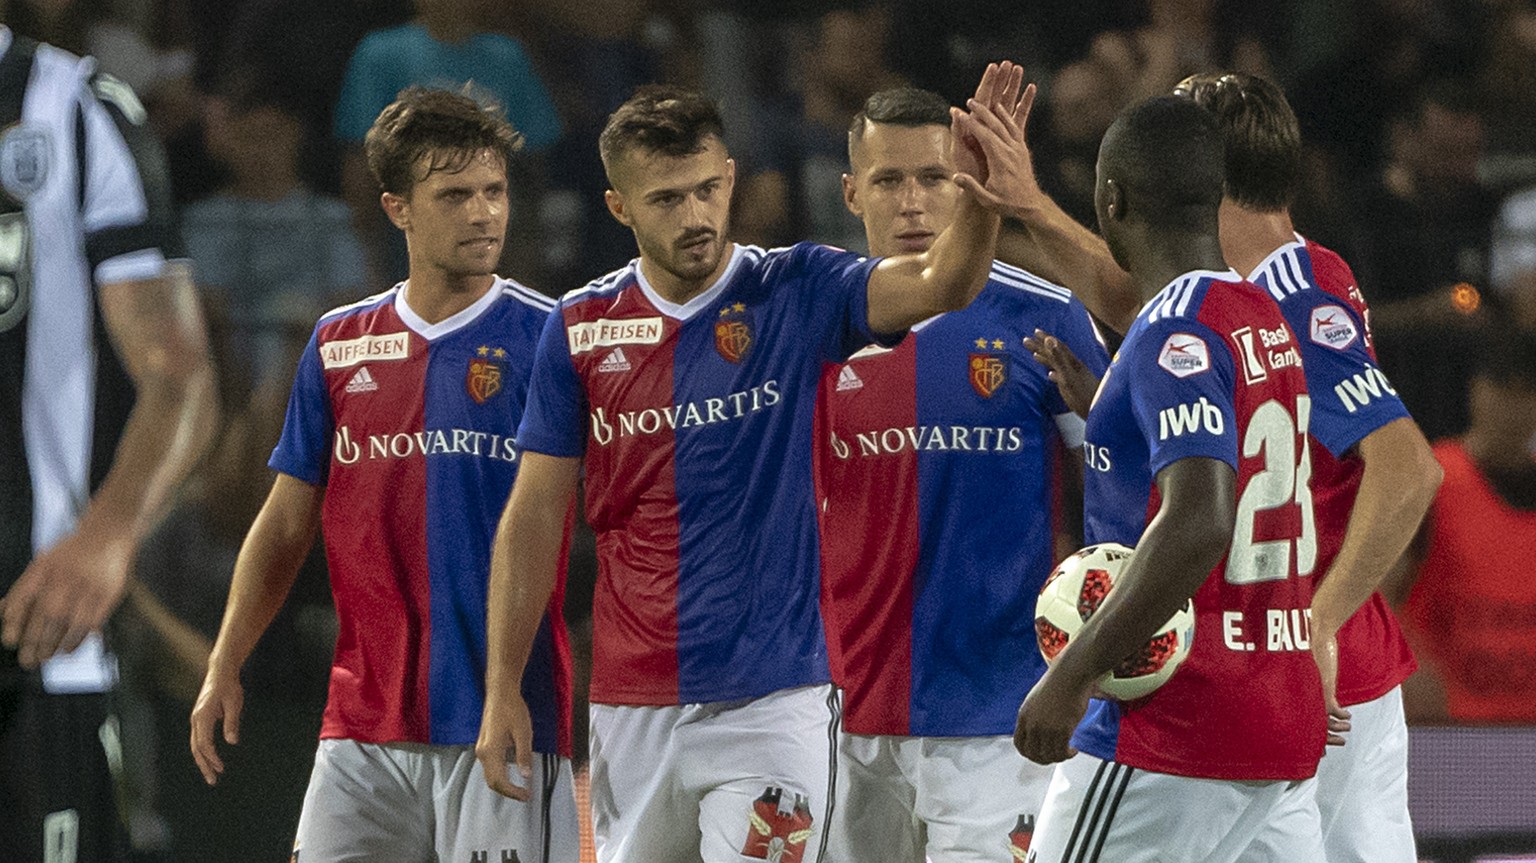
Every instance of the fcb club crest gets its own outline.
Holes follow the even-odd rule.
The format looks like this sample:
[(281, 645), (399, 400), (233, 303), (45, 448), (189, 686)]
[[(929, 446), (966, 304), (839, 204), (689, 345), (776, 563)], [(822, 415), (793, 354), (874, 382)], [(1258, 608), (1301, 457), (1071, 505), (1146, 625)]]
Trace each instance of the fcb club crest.
[(493, 348), (482, 345), (476, 350), (475, 355), (470, 359), (466, 378), (466, 388), (470, 396), (479, 404), (483, 404), (498, 393), (502, 387), (502, 378), (503, 370), (500, 361), (505, 359), (506, 351), (499, 347)]
[(721, 308), (714, 326), (715, 344), (718, 353), (728, 361), (739, 364), (750, 351), (754, 341), (752, 329), (745, 304), (737, 302)]
[(1006, 344), (1000, 339), (977, 338), (973, 344), (979, 350), (970, 352), (968, 366), (968, 375), (971, 386), (982, 398), (991, 398), (1005, 382), (1007, 378), (1007, 355), (1002, 352)]

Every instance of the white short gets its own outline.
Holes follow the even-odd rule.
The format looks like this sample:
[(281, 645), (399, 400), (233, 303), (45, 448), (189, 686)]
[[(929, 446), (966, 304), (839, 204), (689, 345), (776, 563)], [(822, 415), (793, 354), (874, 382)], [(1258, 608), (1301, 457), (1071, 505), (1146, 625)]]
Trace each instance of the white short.
[(1324, 860), (1314, 789), (1315, 780), (1247, 782), (1193, 778), (1146, 771), (1080, 754), (1056, 767), (1027, 860), (1031, 863), (1299, 863)]
[(841, 737), (836, 785), (836, 802), (830, 824), (827, 859), (839, 863), (948, 863), (1013, 863), (1027, 852), (1052, 771), (1017, 755), (1011, 736), (952, 738), (846, 735)]
[(421, 744), (373, 744), (344, 739), (321, 740), (298, 824), (293, 863), (384, 863), (431, 863), (438, 860), (459, 863), (502, 863), (513, 859), (526, 863), (576, 863), (579, 858), (578, 824), (570, 760), (551, 755), (535, 755), (531, 785), (535, 796), (529, 804), (505, 798), (488, 788), (471, 746), (437, 746)]
[(784, 689), (752, 700), (662, 707), (591, 706), (591, 805), (598, 863), (738, 863), (769, 859), (778, 863), (815, 863), (820, 862), (840, 712), (836, 695), (829, 685)]
[(1349, 707), (1352, 716), (1346, 746), (1328, 748), (1317, 773), (1317, 796), (1328, 863), (1414, 863), (1418, 858), (1408, 806), (1407, 778), (1408, 766), (1408, 733), (1399, 686), (1378, 699)]

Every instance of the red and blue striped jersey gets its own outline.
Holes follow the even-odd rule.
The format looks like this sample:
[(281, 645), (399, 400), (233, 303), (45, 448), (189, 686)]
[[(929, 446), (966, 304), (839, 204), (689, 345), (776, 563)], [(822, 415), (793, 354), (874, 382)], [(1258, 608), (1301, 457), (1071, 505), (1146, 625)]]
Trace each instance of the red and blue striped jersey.
[[(1369, 310), (1348, 265), (1332, 251), (1299, 237), (1273, 252), (1250, 274), (1250, 281), (1271, 293), (1298, 339), (1313, 405), (1312, 435), (1321, 446), (1314, 447), (1312, 487), (1317, 516), (1319, 576), (1327, 572), (1341, 548), (1365, 467), (1354, 447), (1377, 428), (1410, 415), (1377, 364), (1368, 320)], [(1345, 706), (1375, 700), (1405, 681), (1417, 665), (1394, 614), (1379, 591), (1346, 623), (1337, 636), (1340, 660), (1337, 696)]]
[(1154, 478), (1164, 468), (1184, 458), (1217, 458), (1235, 470), (1236, 520), (1229, 553), (1196, 591), (1194, 639), (1190, 654), (1169, 681), (1148, 697), (1129, 703), (1094, 701), (1072, 743), (1093, 756), (1167, 774), (1230, 780), (1293, 780), (1312, 776), (1323, 751), (1326, 729), (1320, 678), (1309, 648), (1307, 621), (1317, 557), (1315, 518), (1310, 491), (1310, 402), (1296, 339), (1271, 297), (1234, 274), (1194, 271), (1174, 280), (1141, 311), (1104, 378), (1087, 422), (1085, 447), (1086, 541), (1136, 545), (1161, 503)]
[(1011, 734), (1018, 706), (1044, 668), (1033, 630), (1033, 609), (1041, 584), (1053, 565), (1055, 481), (1060, 445), (1081, 446), (1083, 422), (1064, 405), (1056, 386), (1022, 343), (1037, 327), (1063, 341), (1098, 376), (1109, 360), (1084, 307), (1065, 289), (999, 262), (988, 284), (968, 308), (929, 319), (893, 350), (867, 347), (844, 364), (829, 364), (822, 379), (815, 436), (818, 496), (822, 501), (823, 595), (834, 679), (844, 690), (844, 729), (855, 734), (967, 736)]
[(637, 261), (565, 297), (543, 332), (519, 442), (527, 451), (585, 459), (586, 516), (597, 537), (599, 574), (594, 601), (593, 703), (663, 706), (740, 699), (830, 680), (819, 607), (820, 569), (811, 461), (816, 386), (824, 362), (842, 360), (877, 338), (868, 327), (867, 282), (875, 261), (805, 242), (785, 250), (736, 246), (718, 282), (680, 306), (654, 292)]
[[(299, 364), (282, 435), (269, 463), (274, 469), (325, 489), (322, 528), (340, 627), (321, 737), (369, 741), (462, 745), (476, 742), (483, 704), (486, 655), (485, 613), (492, 537), (516, 474), (519, 453), (514, 436), (524, 408), (536, 341), (553, 302), (512, 281), (498, 280), (479, 301), (447, 319), (430, 325), (409, 309), (404, 285), (322, 316)], [(534, 722), (536, 751), (570, 755), (571, 661), (562, 614), (564, 568), (537, 636), (521, 688)]]

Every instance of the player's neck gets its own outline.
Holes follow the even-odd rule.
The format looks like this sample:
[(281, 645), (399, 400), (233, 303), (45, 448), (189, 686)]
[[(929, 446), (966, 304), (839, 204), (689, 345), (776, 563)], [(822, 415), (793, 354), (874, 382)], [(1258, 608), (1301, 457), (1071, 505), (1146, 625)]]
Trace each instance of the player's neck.
[(1294, 226), (1288, 210), (1260, 211), (1241, 206), (1230, 199), (1224, 199), (1219, 209), (1219, 221), (1222, 250), (1229, 265), (1246, 278), (1274, 251), (1296, 239)]
[(429, 324), (435, 324), (447, 319), (469, 307), (482, 298), (494, 285), (495, 275), (456, 276), (436, 271), (422, 272), (414, 267), (405, 286), (405, 303), (413, 312)]
[(1222, 272), (1229, 269), (1217, 236), (1179, 233), (1159, 239), (1150, 239), (1145, 249), (1134, 257), (1130, 271), (1144, 302), (1152, 298), (1171, 282), (1189, 272), (1203, 270)]
[(649, 287), (665, 301), (678, 305), (683, 305), (712, 287), (724, 273), (729, 266), (734, 254), (734, 246), (728, 244), (715, 269), (708, 275), (700, 279), (685, 279), (676, 275), (653, 261), (646, 255), (642, 253), (640, 257), (640, 266)]

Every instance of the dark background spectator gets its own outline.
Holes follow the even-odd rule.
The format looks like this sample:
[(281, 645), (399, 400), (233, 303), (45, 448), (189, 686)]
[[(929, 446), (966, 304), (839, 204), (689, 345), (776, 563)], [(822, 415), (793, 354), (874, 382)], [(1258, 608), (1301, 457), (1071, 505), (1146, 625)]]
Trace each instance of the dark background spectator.
[(1491, 328), (1483, 331), (1481, 358), (1471, 389), (1471, 425), (1463, 436), (1438, 443), (1435, 452), (1445, 471), (1445, 480), (1396, 591), (1403, 608), (1405, 627), (1422, 667), (1404, 686), (1405, 705), (1410, 721), (1516, 724), (1536, 724), (1536, 583), (1530, 578), (1530, 561), (1536, 558), (1536, 334)]

